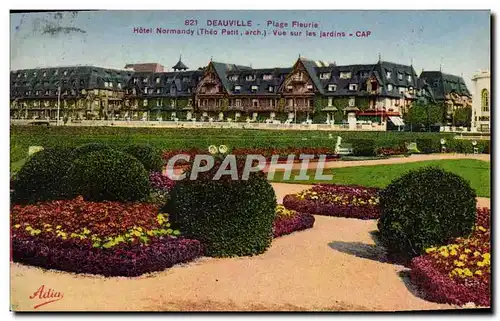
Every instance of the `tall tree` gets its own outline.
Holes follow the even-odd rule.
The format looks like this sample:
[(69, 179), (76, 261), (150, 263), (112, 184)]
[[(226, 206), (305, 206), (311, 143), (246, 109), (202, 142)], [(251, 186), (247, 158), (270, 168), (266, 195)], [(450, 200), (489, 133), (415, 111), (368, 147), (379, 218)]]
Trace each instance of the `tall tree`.
[(442, 123), (443, 115), (443, 107), (439, 104), (434, 104), (419, 102), (415, 102), (409, 109), (408, 113), (404, 115), (404, 119), (406, 123), (412, 125), (412, 127), (428, 127), (438, 123)]
[(456, 126), (470, 127), (471, 125), (472, 112), (472, 108), (469, 106), (461, 108), (460, 108), (455, 111), (453, 117), (453, 125)]

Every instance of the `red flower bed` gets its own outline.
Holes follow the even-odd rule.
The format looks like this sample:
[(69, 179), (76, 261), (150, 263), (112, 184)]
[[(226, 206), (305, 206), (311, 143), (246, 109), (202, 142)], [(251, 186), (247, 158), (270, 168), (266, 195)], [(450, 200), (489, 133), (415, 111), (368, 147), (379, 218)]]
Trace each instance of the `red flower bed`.
[(378, 204), (378, 193), (379, 189), (356, 186), (350, 186), (327, 184), (320, 184), (299, 193), (285, 196), (282, 203), (285, 207), (299, 212), (330, 216), (364, 219), (377, 219), (381, 216)]
[(428, 299), (435, 302), (462, 305), (472, 302), (480, 306), (491, 306), (491, 288), (490, 284), (491, 278), (490, 249), (490, 209), (484, 208), (478, 210), (475, 230), (469, 238), (458, 238), (448, 245), (426, 249), (426, 254), (413, 259), (411, 263), (411, 279), (418, 287), (424, 291)]
[(180, 232), (171, 228), (167, 214), (158, 213), (157, 206), (150, 204), (110, 202), (86, 202), (81, 197), (73, 200), (53, 201), (24, 206), (16, 205), (11, 208), (11, 225), (12, 257), (13, 261), (39, 266), (45, 268), (80, 273), (101, 274), (107, 276), (135, 276), (154, 271), (159, 271), (181, 262), (186, 262), (203, 255), (203, 248), (200, 241), (178, 238)]
[(383, 147), (385, 148), (381, 148), (377, 149), (377, 155), (389, 156), (396, 155), (403, 155), (407, 153), (407, 151), (405, 147), (399, 147), (395, 148), (389, 147)]
[(313, 227), (315, 220), (314, 216), (310, 214), (306, 213), (298, 213), (294, 216), (288, 217), (277, 217), (273, 224), (273, 237), (276, 238), (285, 235), (290, 234), (296, 231), (304, 230)]
[[(279, 155), (279, 161), (287, 160), (288, 155), (295, 155), (295, 159), (298, 160), (301, 154), (315, 155), (317, 160), (318, 155), (326, 155), (328, 159), (336, 159), (339, 157), (334, 153), (334, 149), (330, 148), (281, 148), (277, 149), (269, 148), (235, 148), (230, 151), (230, 154), (238, 156), (253, 155), (261, 155), (265, 157), (267, 161), (270, 161), (273, 155)], [(163, 153), (163, 158), (166, 164), (169, 159), (176, 155), (180, 154), (189, 155), (191, 161), (194, 159), (195, 155), (204, 155), (209, 154), (207, 150), (201, 149), (187, 149), (183, 150), (168, 150)], [(180, 160), (176, 162), (176, 166), (187, 165), (188, 162)]]
[(55, 269), (70, 272), (96, 274), (107, 276), (125, 276), (132, 277), (151, 272), (160, 271), (179, 263), (187, 262), (203, 255), (203, 247), (199, 241), (186, 239), (154, 239), (148, 246), (141, 244), (126, 245), (105, 249), (90, 248), (68, 240), (64, 241), (56, 238), (46, 239), (25, 235), (12, 237), (12, 255), (13, 261), (49, 269)]

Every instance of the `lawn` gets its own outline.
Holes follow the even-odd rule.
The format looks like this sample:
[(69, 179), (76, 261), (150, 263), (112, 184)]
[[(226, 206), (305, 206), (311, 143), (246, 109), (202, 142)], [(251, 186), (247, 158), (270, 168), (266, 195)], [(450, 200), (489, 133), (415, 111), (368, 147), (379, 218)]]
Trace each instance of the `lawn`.
[[(459, 160), (443, 160), (427, 161), (397, 164), (350, 167), (326, 169), (324, 171), (325, 175), (333, 175), (333, 181), (314, 181), (315, 170), (309, 170), (308, 173), (311, 179), (295, 181), (293, 180), (283, 181), (283, 172), (276, 172), (273, 181), (304, 184), (321, 183), (333, 183), (347, 185), (353, 184), (369, 187), (385, 187), (393, 180), (399, 177), (407, 171), (427, 166), (437, 166), (457, 174), (468, 180), (474, 189), (479, 197), (490, 197), (490, 186), (491, 182), (490, 171), (490, 163), (483, 161), (471, 159), (463, 159)], [(292, 171), (291, 179), (298, 175), (299, 171)]]

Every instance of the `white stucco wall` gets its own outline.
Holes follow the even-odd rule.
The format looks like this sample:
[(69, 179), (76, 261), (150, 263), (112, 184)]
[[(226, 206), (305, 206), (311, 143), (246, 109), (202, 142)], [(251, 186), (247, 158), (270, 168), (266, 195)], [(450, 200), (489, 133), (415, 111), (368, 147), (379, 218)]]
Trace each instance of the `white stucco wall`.
[[(481, 131), (481, 125), (488, 125), (490, 131), (491, 129), (491, 81), (490, 74), (489, 70), (485, 70), (480, 72), (472, 77), (473, 84), (472, 101), (472, 131)], [(482, 111), (482, 103), (481, 95), (484, 88), (488, 91), (488, 101), (489, 111), (486, 112)], [(490, 117), (490, 121), (479, 121), (479, 117), (486, 117)]]

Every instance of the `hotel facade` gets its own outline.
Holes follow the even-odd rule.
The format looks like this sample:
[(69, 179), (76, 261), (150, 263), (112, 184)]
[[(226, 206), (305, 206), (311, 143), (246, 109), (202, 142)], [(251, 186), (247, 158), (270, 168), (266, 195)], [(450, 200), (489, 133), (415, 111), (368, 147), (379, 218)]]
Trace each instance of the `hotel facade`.
[(10, 71), (11, 91), (11, 119), (63, 119), (67, 121), (82, 120), (176, 120), (256, 122), (279, 122), (341, 123), (346, 121), (349, 115), (355, 115), (358, 120), (376, 123), (386, 122), (401, 125), (401, 118), (416, 100), (451, 103), (451, 110), (470, 105), (470, 94), (461, 77), (446, 75), (440, 72), (423, 72), (419, 78), (412, 66), (383, 61), (362, 65), (341, 65), (299, 57), (291, 67), (256, 69), (246, 66), (210, 61), (206, 67), (191, 70), (179, 59), (170, 72), (163, 72), (163, 66), (156, 64), (127, 65), (124, 71), (87, 66), (44, 68)]

